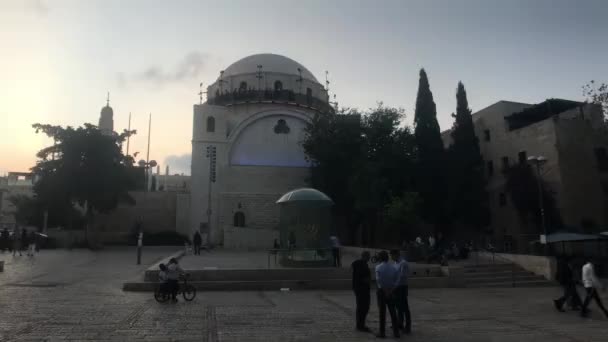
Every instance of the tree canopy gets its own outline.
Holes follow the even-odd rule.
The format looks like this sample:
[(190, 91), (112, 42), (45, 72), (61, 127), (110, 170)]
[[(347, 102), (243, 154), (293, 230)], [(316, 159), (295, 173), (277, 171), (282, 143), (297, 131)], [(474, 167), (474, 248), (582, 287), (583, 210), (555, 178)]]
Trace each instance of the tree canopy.
[(421, 69), (414, 117), (416, 146), (418, 151), (418, 159), (416, 177), (417, 187), (422, 200), (422, 216), (426, 221), (437, 225), (445, 224), (447, 220), (446, 183), (445, 177), (446, 159), (443, 143), (437, 118), (436, 107), (425, 70)]
[(464, 85), (459, 81), (456, 95), (457, 103), (456, 114), (452, 114), (455, 120), (451, 131), (452, 143), (449, 149), (449, 157), (450, 171), (449, 176), (450, 200), (450, 215), (453, 220), (472, 226), (478, 230), (489, 223), (489, 206), (487, 194), (485, 188), (484, 164), (480, 150), (479, 141), (475, 133), (471, 110), (470, 110)]
[(409, 127), (400, 125), (404, 115), (403, 110), (381, 105), (364, 113), (351, 109), (344, 109), (335, 114), (317, 114), (307, 128), (303, 145), (306, 155), (313, 164), (310, 181), (311, 185), (328, 194), (336, 202), (335, 213), (343, 218), (349, 233), (348, 240), (357, 239), (354, 235), (355, 227), (361, 226), (364, 230), (361, 234), (364, 244), (372, 244), (383, 236), (376, 236), (384, 216), (385, 207), (395, 197), (399, 198), (412, 187), (412, 174), (415, 155), (414, 137)]
[(133, 158), (122, 154), (121, 144), (136, 131), (125, 131), (118, 135), (103, 135), (97, 127), (89, 124), (77, 128), (38, 124), (34, 124), (33, 128), (53, 139), (53, 144), (40, 150), (37, 154), (38, 160), (32, 171), (39, 177), (34, 187), (37, 198), (43, 205), (48, 206), (60, 204), (69, 211), (76, 204), (84, 208), (89, 218), (97, 212), (107, 212), (113, 209), (121, 202), (134, 203), (132, 199), (127, 192), (135, 187), (135, 172), (132, 172)]

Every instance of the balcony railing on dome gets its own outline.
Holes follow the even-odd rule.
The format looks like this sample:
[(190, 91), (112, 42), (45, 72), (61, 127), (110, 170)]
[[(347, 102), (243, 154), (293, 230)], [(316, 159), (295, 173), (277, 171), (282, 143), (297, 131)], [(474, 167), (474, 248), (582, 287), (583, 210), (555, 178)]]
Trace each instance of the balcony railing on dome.
[(270, 90), (257, 90), (249, 89), (247, 90), (235, 90), (231, 92), (226, 91), (220, 94), (218, 90), (214, 97), (209, 97), (207, 101), (209, 104), (216, 105), (228, 106), (249, 103), (278, 103), (306, 107), (323, 113), (330, 112), (334, 110), (327, 102), (310, 95), (304, 94), (297, 94), (291, 90), (282, 90), (278, 91)]

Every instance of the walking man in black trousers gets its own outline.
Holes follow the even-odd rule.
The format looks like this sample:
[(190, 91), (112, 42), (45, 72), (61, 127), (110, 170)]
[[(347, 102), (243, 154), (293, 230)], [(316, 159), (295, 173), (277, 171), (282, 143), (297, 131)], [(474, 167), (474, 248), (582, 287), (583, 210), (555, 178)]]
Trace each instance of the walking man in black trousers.
[(577, 291), (572, 266), (568, 259), (564, 257), (559, 260), (558, 267), (557, 279), (564, 291), (563, 296), (559, 298), (554, 300), (554, 304), (556, 309), (561, 312), (564, 312), (563, 305), (570, 300), (571, 305), (573, 309), (579, 309), (581, 305), (581, 300)]
[[(408, 285), (409, 265), (404, 255), (400, 255), (399, 250), (391, 250), (391, 257), (395, 263), (395, 267), (398, 272), (398, 276), (396, 286), (395, 296), (397, 313), (399, 325), (399, 329), (407, 334), (411, 334), (411, 317), (408, 299)], [(405, 327), (404, 324), (404, 318), (405, 320)]]
[(202, 237), (199, 231), (196, 231), (193, 238), (194, 250), (194, 254), (196, 255), (200, 255), (202, 242)]
[(365, 250), (362, 254), (360, 259), (354, 261), (351, 266), (352, 272), (352, 286), (356, 299), (356, 330), (364, 332), (370, 332), (370, 330), (365, 323), (367, 314), (368, 314), (370, 306), (370, 294), (371, 274), (368, 263), (370, 259), (370, 253)]
[(381, 264), (377, 265), (375, 271), (378, 290), (377, 291), (377, 299), (379, 311), (379, 326), (380, 330), (377, 336), (379, 338), (385, 338), (386, 312), (387, 307), (390, 314), (394, 337), (400, 337), (399, 326), (397, 320), (395, 308), (395, 301), (394, 294), (398, 273), (394, 265), (389, 262), (389, 257), (387, 251), (380, 251), (379, 257)]

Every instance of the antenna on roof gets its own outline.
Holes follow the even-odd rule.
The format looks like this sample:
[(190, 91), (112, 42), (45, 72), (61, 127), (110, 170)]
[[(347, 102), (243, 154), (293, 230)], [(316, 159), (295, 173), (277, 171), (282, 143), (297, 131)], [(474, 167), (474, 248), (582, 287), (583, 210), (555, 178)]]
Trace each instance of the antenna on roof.
[(302, 80), (303, 82), (302, 74), (302, 70), (299, 66), (297, 69), (299, 74), (299, 78), (295, 81), (299, 82), (299, 92), (301, 95), (302, 91)]
[(107, 93), (107, 104), (105, 105), (109, 106), (110, 94), (109, 90)]
[(205, 92), (203, 92), (203, 82), (200, 82), (199, 89), (200, 87), (199, 93), (198, 93), (200, 101), (199, 104), (202, 104), (203, 94), (207, 93)]

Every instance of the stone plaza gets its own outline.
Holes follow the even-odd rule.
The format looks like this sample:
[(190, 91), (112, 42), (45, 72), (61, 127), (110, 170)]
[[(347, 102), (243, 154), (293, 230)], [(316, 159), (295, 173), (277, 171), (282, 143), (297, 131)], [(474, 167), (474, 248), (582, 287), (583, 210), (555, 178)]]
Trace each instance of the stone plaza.
[[(141, 265), (135, 265), (135, 251), (131, 248), (110, 248), (100, 252), (81, 250), (62, 250), (44, 251), (32, 258), (1, 254), (0, 259), (6, 261), (4, 273), (0, 273), (0, 341), (301, 341), (374, 341), (374, 335), (355, 332), (354, 327), (354, 299), (350, 291), (305, 291), (199, 292), (194, 301), (174, 304), (158, 304), (149, 292), (122, 292), (122, 282), (141, 277), (144, 269), (176, 251), (170, 248), (146, 248)], [(539, 288), (453, 289), (411, 289), (410, 304), (413, 315), (413, 333), (400, 339), (413, 341), (606, 341), (608, 333), (608, 320), (591, 304), (591, 317), (583, 320), (576, 312), (558, 313), (550, 301), (561, 293), (559, 287)], [(377, 330), (377, 311), (373, 298), (367, 325)]]

